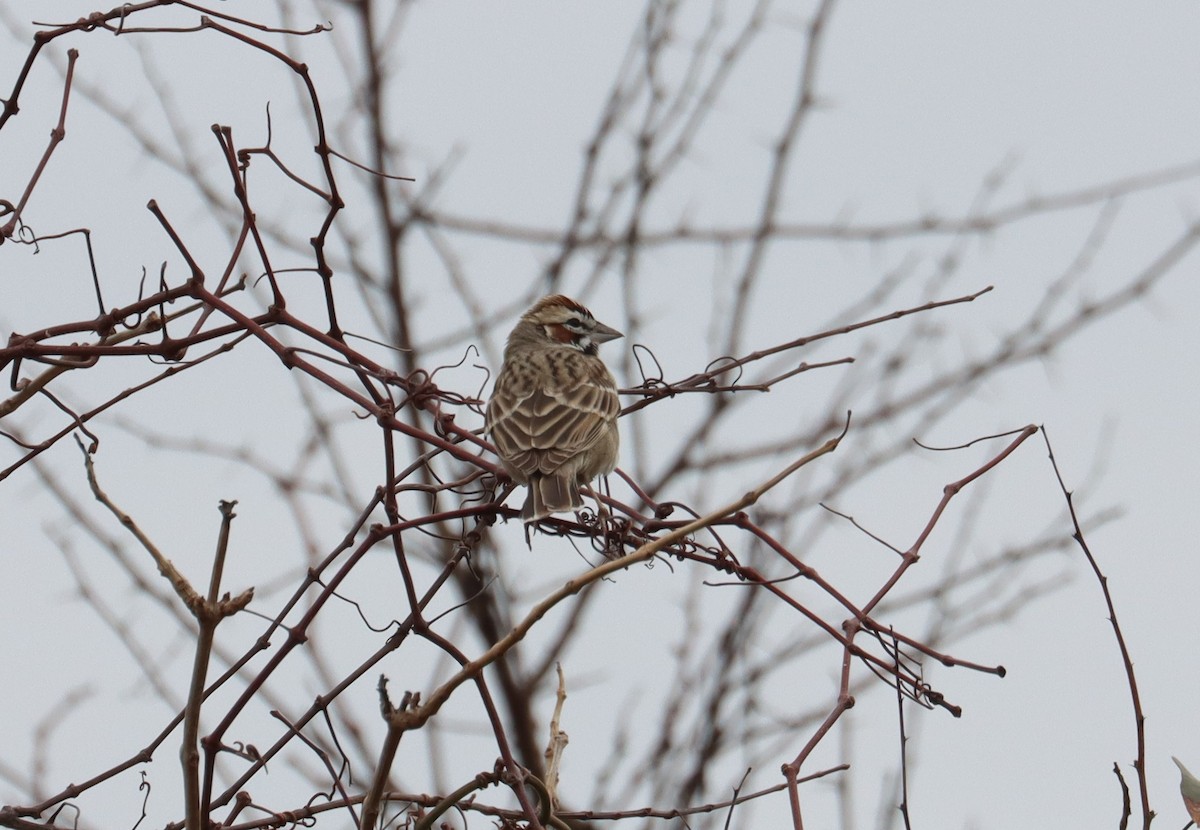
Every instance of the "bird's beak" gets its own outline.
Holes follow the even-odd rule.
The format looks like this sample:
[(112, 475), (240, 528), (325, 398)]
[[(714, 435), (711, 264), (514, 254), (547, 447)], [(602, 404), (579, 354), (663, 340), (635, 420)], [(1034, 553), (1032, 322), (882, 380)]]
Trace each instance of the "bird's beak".
[(598, 343), (602, 343), (623, 337), (622, 333), (597, 321), (594, 328), (590, 334), (593, 340)]

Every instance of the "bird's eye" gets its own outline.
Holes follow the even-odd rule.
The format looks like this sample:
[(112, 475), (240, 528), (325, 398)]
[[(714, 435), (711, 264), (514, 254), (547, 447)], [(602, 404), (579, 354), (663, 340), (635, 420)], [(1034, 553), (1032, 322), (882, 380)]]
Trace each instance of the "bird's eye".
[(584, 329), (583, 324), (579, 318), (572, 317), (565, 321), (564, 326), (575, 331), (580, 331)]

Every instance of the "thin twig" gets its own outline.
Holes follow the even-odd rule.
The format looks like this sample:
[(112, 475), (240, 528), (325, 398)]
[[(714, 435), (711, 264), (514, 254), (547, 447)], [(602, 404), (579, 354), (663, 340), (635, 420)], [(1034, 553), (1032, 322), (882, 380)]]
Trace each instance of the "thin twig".
[(1143, 830), (1148, 830), (1156, 812), (1149, 807), (1148, 782), (1145, 768), (1146, 758), (1145, 721), (1132, 658), (1118, 620), (1113, 600), (1108, 587), (1108, 579), (1101, 570), (1097, 560), (1086, 541), (1074, 504), (1073, 495), (1066, 485), (1056, 460), (1047, 431), (1043, 425), (1041, 429), (1051, 465), (1067, 506), (1073, 527), (1072, 537), (1084, 554), (1101, 590), (1125, 672), (1135, 722), (1136, 752), (1134, 767), (1137, 776), (1143, 826)]

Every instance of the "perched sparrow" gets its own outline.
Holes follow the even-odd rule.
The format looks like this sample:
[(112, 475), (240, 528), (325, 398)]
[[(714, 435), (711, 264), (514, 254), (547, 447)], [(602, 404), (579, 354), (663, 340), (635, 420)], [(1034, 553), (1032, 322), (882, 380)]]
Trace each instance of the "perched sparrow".
[(530, 524), (554, 513), (574, 511), (584, 506), (578, 487), (612, 471), (617, 462), (619, 439), (616, 420), (620, 407), (614, 378), (598, 356), (598, 344), (622, 337), (621, 333), (596, 321), (587, 308), (563, 295), (545, 296), (524, 314), (508, 337), (504, 360), (487, 407), (486, 428), (505, 468), (515, 481), (529, 487), (521, 518)]

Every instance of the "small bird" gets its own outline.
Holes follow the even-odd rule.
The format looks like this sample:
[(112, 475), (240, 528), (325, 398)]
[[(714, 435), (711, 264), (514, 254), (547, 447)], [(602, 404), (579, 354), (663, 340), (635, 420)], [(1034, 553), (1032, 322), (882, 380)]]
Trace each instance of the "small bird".
[(1191, 774), (1179, 759), (1172, 756), (1172, 759), (1181, 771), (1181, 780), (1180, 789), (1184, 803), (1190, 817), (1195, 824), (1200, 828), (1200, 780)]
[(620, 408), (615, 379), (598, 355), (598, 345), (624, 335), (597, 321), (586, 307), (564, 295), (545, 296), (524, 313), (508, 337), (503, 363), (486, 410), (486, 429), (496, 447), (502, 464), (515, 481), (528, 487), (521, 519), (528, 525), (555, 513), (577, 511), (584, 505), (578, 488), (613, 470), (618, 458), (619, 436), (616, 421)]

